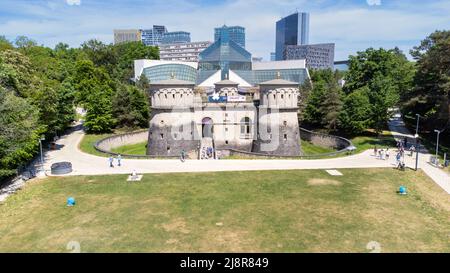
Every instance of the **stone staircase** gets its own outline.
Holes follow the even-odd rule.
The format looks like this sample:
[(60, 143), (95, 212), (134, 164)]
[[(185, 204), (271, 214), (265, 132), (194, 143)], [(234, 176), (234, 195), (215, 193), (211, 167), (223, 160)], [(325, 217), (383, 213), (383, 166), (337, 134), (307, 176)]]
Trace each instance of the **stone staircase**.
[[(216, 159), (216, 155), (214, 147), (214, 142), (212, 138), (208, 137), (204, 137), (203, 139), (202, 137), (201, 143), (199, 159), (202, 160), (211, 160)], [(209, 153), (208, 154), (208, 149), (211, 152)]]

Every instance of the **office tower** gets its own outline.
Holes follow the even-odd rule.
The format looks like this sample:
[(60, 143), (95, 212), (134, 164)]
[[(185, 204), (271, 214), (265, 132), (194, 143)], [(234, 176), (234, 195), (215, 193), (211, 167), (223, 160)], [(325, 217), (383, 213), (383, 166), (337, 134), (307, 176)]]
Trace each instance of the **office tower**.
[(202, 42), (179, 43), (169, 44), (161, 44), (159, 47), (160, 56), (160, 60), (171, 61), (188, 61), (197, 62), (199, 54), (205, 49), (211, 45), (212, 43), (208, 41)]
[(118, 44), (122, 43), (129, 42), (141, 41), (141, 34), (140, 30), (136, 29), (115, 29), (114, 32), (114, 44)]
[(154, 25), (152, 29), (145, 29), (141, 30), (142, 41), (145, 45), (150, 46), (157, 46), (161, 44), (162, 40), (164, 34), (168, 32), (165, 26), (155, 25)]
[(309, 13), (298, 13), (298, 12), (283, 18), (276, 22), (276, 60), (283, 60), (283, 56), (286, 46), (291, 45), (305, 45), (309, 43)]
[(299, 60), (306, 59), (306, 66), (310, 69), (321, 69), (334, 68), (334, 63), (335, 43), (327, 43), (325, 44), (303, 45), (287, 45), (284, 52), (283, 59), (286, 60)]
[(189, 32), (181, 31), (177, 31), (173, 32), (168, 32), (164, 33), (162, 39), (161, 44), (171, 44), (186, 43), (190, 43), (191, 41), (190, 34)]
[(245, 48), (245, 28), (240, 26), (231, 26), (229, 27), (225, 25), (224, 26), (217, 28), (214, 29), (215, 32), (214, 37), (214, 41), (216, 41), (222, 36), (222, 32), (226, 31), (227, 32), (228, 32), (229, 39), (233, 41), (243, 48)]

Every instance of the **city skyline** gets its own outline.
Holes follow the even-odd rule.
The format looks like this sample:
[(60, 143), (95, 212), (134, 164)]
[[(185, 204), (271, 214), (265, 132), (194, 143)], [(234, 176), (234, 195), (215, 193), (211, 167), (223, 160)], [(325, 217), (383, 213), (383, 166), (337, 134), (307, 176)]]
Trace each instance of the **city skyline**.
[[(377, 47), (392, 48), (397, 46), (406, 53), (434, 30), (450, 28), (448, 17), (450, 10), (450, 2), (441, 0), (423, 2), (418, 0), (408, 1), (367, 0), (337, 1), (326, 0), (320, 1), (293, 0), (271, 1), (236, 0), (218, 3), (214, 1), (202, 0), (178, 1), (174, 0), (164, 1), (159, 0), (153, 1), (134, 0), (125, 2), (113, 0), (108, 1), (102, 0), (91, 1), (75, 0), (38, 0), (33, 2), (22, 0), (5, 0), (0, 3), (0, 34), (11, 40), (20, 35), (25, 35), (41, 44), (52, 47), (59, 42), (64, 42), (75, 48), (87, 40), (95, 38), (106, 43), (113, 43), (112, 29), (124, 29), (150, 26), (154, 24), (166, 25), (170, 29), (182, 29), (191, 33), (192, 41), (214, 40), (211, 33), (214, 28), (224, 24), (242, 26), (246, 28), (247, 43), (246, 48), (255, 56), (263, 57), (268, 61), (270, 52), (274, 52), (275, 36), (275, 23), (281, 18), (297, 11), (304, 11), (310, 13), (310, 44), (331, 42), (336, 43), (336, 60), (346, 59), (349, 54), (354, 54), (369, 47)], [(136, 16), (141, 13), (149, 14), (149, 17)]]

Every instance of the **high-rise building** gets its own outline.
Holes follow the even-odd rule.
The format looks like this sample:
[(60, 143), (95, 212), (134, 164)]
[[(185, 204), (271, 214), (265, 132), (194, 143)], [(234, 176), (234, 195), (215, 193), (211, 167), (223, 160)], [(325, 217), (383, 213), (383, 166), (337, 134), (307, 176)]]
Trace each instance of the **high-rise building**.
[(171, 44), (186, 43), (190, 43), (191, 41), (190, 34), (189, 32), (181, 31), (176, 31), (174, 32), (167, 32), (163, 34), (161, 44)]
[(114, 44), (118, 44), (122, 43), (129, 42), (141, 41), (141, 31), (137, 29), (115, 29), (114, 32)]
[(145, 29), (141, 30), (142, 40), (143, 43), (148, 46), (155, 46), (160, 45), (164, 34), (168, 32), (165, 26), (155, 25), (154, 25), (152, 29)]
[(230, 75), (230, 70), (237, 74), (242, 78), (251, 78), (252, 61), (251, 54), (235, 41), (231, 39), (230, 34), (225, 25), (220, 31), (220, 35), (216, 41), (199, 55), (199, 75), (198, 82), (201, 82), (208, 78), (220, 70), (220, 79), (223, 80), (228, 79)]
[(276, 22), (276, 60), (283, 60), (283, 52), (285, 51), (285, 47), (289, 45), (305, 45), (309, 43), (309, 13), (298, 13), (298, 12), (283, 18)]
[(245, 43), (246, 45), (245, 38), (245, 28), (240, 26), (231, 26), (229, 27), (225, 25), (224, 26), (217, 28), (214, 29), (215, 32), (214, 37), (214, 41), (217, 41), (222, 36), (222, 32), (227, 32), (230, 40), (234, 41), (236, 43), (243, 48), (245, 48)]
[(284, 52), (283, 57), (284, 60), (297, 60), (306, 59), (306, 66), (311, 69), (321, 69), (334, 68), (334, 61), (335, 43), (327, 43), (325, 44), (303, 45), (287, 45)]
[(160, 60), (171, 61), (180, 61), (197, 62), (200, 53), (205, 49), (211, 45), (212, 43), (208, 41), (203, 42), (192, 42), (188, 43), (168, 44), (161, 44), (159, 47), (160, 56)]
[(276, 57), (275, 52), (271, 52), (270, 55), (270, 61), (275, 61), (276, 59)]

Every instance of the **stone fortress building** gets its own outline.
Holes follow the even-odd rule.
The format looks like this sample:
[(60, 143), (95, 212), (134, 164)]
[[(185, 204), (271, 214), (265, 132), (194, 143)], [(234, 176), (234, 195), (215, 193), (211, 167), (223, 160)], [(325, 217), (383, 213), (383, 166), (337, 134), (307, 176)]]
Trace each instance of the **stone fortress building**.
[(201, 53), (198, 62), (180, 62), (141, 60), (135, 60), (135, 79), (137, 80), (144, 75), (151, 82), (148, 92), (151, 108), (151, 116), (147, 149), (147, 154), (154, 156), (179, 156), (182, 151), (201, 158), (213, 151), (212, 159), (220, 153), (232, 150), (247, 153), (282, 156), (301, 156), (298, 110), (299, 85), (310, 79), (305, 60), (262, 62), (252, 63), (251, 54), (231, 39), (226, 27), (222, 27), (220, 37), (208, 48)]
[(260, 83), (258, 88), (252, 89), (240, 90), (237, 83), (227, 79), (217, 82), (210, 93), (198, 93), (194, 83), (173, 78), (152, 84), (149, 91), (151, 107), (151, 116), (147, 154), (157, 156), (177, 156), (184, 150), (188, 153), (197, 153), (210, 147), (215, 151), (231, 149), (270, 155), (296, 156), (301, 154), (299, 128), (297, 113), (297, 105), (299, 92), (298, 83), (277, 79)]

